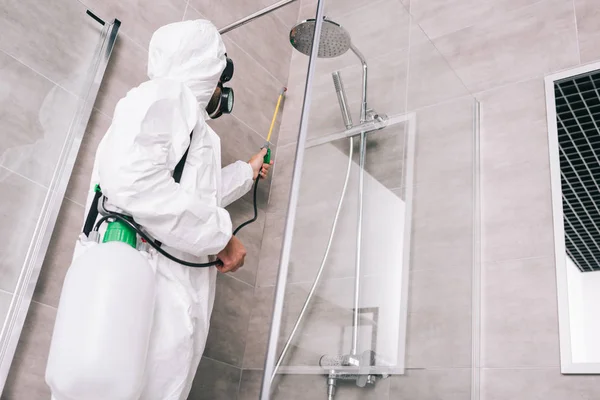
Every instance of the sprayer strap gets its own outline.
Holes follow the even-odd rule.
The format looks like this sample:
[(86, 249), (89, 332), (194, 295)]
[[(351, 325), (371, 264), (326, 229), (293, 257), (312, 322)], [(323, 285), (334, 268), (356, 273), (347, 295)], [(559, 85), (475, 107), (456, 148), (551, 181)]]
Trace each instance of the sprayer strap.
[(179, 162), (176, 166), (173, 173), (173, 179), (179, 184), (183, 173), (183, 171), (187, 158), (193, 135), (193, 130), (190, 134), (190, 144), (186, 150), (183, 156)]
[[(180, 183), (181, 178), (183, 173), (183, 171), (187, 158), (191, 144), (193, 135), (193, 130), (190, 134), (190, 143), (184, 154), (174, 169), (173, 174), (173, 178), (176, 183)], [(160, 241), (156, 241), (159, 247), (163, 245)]]

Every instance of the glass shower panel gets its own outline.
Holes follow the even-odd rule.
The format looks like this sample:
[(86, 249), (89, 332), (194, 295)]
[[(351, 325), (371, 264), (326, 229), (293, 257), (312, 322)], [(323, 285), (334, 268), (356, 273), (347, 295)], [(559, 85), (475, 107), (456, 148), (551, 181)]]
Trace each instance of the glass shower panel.
[(89, 74), (103, 28), (87, 15), (85, 7), (76, 2), (64, 2), (64, 8), (56, 5), (41, 6), (37, 1), (16, 1), (1, 2), (0, 9), (3, 33), (0, 43), (0, 74), (2, 113), (0, 133), (0, 216), (1, 235), (0, 262), (0, 296), (14, 292), (32, 236), (48, 191), (53, 182), (56, 168), (82, 98), (86, 96), (90, 85)]
[[(411, 179), (414, 148), (414, 133), (410, 129), (410, 121), (404, 118), (396, 118), (388, 122), (387, 128), (368, 133), (362, 196), (360, 189), (360, 140), (356, 138), (345, 138), (322, 144), (310, 143), (306, 151), (291, 255), (281, 340), (285, 344), (297, 323), (297, 319), (322, 265), (322, 271), (314, 293), (280, 368), (280, 372), (297, 373), (323, 373), (324, 369), (319, 365), (337, 361), (339, 357), (356, 353), (373, 358), (373, 373), (398, 373), (403, 371), (405, 347), (401, 343), (406, 331), (406, 288), (404, 276), (409, 271), (403, 268), (410, 256), (409, 252), (411, 204), (407, 204), (407, 182)], [(360, 254), (356, 251), (357, 247), (361, 196), (362, 200), (362, 241)], [(360, 285), (356, 287), (356, 270), (360, 256)], [(339, 371), (356, 369), (342, 364), (336, 366)], [(336, 219), (336, 214), (343, 194), (343, 202)], [(353, 311), (358, 304), (356, 317)]]
[[(377, 386), (376, 392), (389, 392), (390, 398), (419, 398), (427, 387), (441, 397), (452, 389), (460, 399), (478, 399), (478, 326), (479, 288), (477, 165), (477, 105), (472, 95), (400, 1), (329, 0), (324, 3), (326, 18), (346, 28), (356, 49), (363, 54), (368, 67), (367, 114), (361, 114), (362, 70), (360, 61), (351, 50), (338, 58), (316, 59), (314, 78), (307, 83), (312, 92), (306, 144), (296, 152), (303, 155), (300, 182), (290, 190), (299, 194), (293, 221), (293, 229), (285, 235), (281, 269), (286, 261), (286, 240), (290, 240), (287, 279), (283, 301), (280, 335), (269, 339), (278, 346), (277, 373), (284, 375), (272, 382), (272, 399), (286, 398), (294, 374), (323, 375), (328, 387), (344, 385), (347, 390), (364, 390), (364, 386)], [(304, 87), (307, 58), (294, 51), (289, 84), (293, 92)], [(341, 75), (353, 126), (346, 128), (332, 79), (333, 71)], [(276, 163), (292, 163), (294, 143), (285, 144), (280, 150)], [(305, 1), (299, 18), (314, 18), (314, 1)]]
[(3, 387), (21, 331), (74, 163), (120, 23), (105, 23), (86, 14), (86, 8), (81, 3), (63, 0), (48, 4), (30, 0), (0, 2), (0, 11), (3, 33), (0, 38), (0, 98), (2, 113), (0, 120), (0, 237), (0, 320), (4, 321), (0, 340), (0, 393)]

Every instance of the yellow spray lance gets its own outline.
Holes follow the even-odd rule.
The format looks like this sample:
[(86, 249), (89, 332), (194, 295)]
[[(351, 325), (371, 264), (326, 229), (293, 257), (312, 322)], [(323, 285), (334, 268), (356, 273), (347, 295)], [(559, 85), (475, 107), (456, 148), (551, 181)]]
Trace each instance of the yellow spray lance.
[(281, 104), (283, 98), (287, 89), (286, 87), (283, 87), (279, 95), (277, 103), (272, 119), (269, 131), (266, 142), (264, 146), (267, 150), (267, 154), (265, 156), (263, 162), (268, 165), (271, 161), (271, 156), (270, 141), (274, 128)]

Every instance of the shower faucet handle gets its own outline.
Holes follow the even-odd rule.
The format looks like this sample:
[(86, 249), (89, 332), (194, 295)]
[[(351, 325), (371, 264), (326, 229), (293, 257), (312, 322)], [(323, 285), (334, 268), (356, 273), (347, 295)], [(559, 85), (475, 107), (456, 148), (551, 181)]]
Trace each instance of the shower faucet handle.
[(360, 358), (358, 375), (356, 381), (357, 386), (361, 387), (365, 387), (369, 381), (370, 374), (371, 368), (375, 363), (375, 352), (371, 350), (367, 350), (362, 353)]

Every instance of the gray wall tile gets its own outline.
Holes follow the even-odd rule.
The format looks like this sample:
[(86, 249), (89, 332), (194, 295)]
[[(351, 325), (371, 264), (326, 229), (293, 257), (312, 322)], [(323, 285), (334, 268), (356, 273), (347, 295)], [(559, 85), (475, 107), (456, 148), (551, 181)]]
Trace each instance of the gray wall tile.
[(188, 400), (236, 400), (237, 396), (241, 374), (241, 369), (206, 357), (203, 357), (198, 368)]
[(89, 7), (100, 16), (107, 19), (117, 18), (123, 23), (122, 28), (123, 32), (143, 47), (147, 48), (152, 35), (156, 29), (166, 24), (181, 21), (183, 16), (186, 5), (186, 0), (155, 0), (151, 2), (128, 2), (93, 0), (79, 0), (84, 4)]
[(531, 369), (482, 369), (482, 380), (483, 388), (481, 394), (481, 400), (502, 400), (517, 399), (540, 400), (566, 400), (575, 398), (579, 400), (590, 400), (597, 399), (600, 395), (600, 380), (598, 376), (590, 375), (586, 376), (570, 375), (561, 375), (559, 368)]
[(600, 50), (597, 45), (600, 40), (600, 23), (597, 17), (600, 12), (600, 3), (593, 0), (575, 0), (578, 34), (581, 62), (585, 63), (587, 62), (594, 61), (600, 58)]
[[(411, 44), (408, 56), (409, 60), (407, 83), (407, 110), (412, 111), (420, 108), (439, 103), (458, 97), (468, 95), (469, 92), (455, 71), (450, 68), (447, 61), (440, 53), (434, 44), (427, 39)], [(419, 27), (417, 25), (413, 30), (417, 33), (422, 34)]]
[[(372, 60), (382, 55), (407, 48), (410, 40), (410, 15), (398, 0), (384, 0), (367, 4), (364, 0), (360, 2), (362, 7), (354, 7), (346, 2), (338, 1), (340, 11), (327, 14), (330, 18), (344, 27), (351, 35), (353, 44), (363, 53), (368, 60)], [(346, 65), (356, 65), (357, 59), (350, 51), (338, 60), (331, 60), (336, 63), (340, 62)]]
[[(234, 22), (255, 12), (273, 3), (268, 0), (240, 0), (235, 2), (235, 7), (231, 7), (230, 3), (217, 0), (189, 0), (190, 5), (207, 18), (211, 20), (218, 28)], [(289, 8), (286, 10), (280, 10), (275, 13), (285, 21), (294, 13)], [(294, 9), (298, 5), (288, 6)]]
[(484, 20), (470, 27), (434, 40), (435, 45), (470, 90), (476, 92), (553, 72), (579, 63), (573, 5), (572, 1), (562, 0), (545, 0), (506, 14), (490, 23)]
[[(256, 221), (244, 227), (237, 235), (246, 249), (247, 253), (245, 260), (244, 266), (231, 275), (253, 286), (255, 285), (257, 273), (259, 266), (261, 245), (263, 240), (263, 232), (265, 224), (266, 214), (262, 209), (258, 209), (258, 217)], [(232, 219), (233, 226), (237, 228), (240, 224), (250, 220), (254, 216), (252, 203), (244, 200), (239, 200), (230, 205), (227, 209)]]
[(269, 72), (283, 85), (287, 84), (291, 54), (293, 49), (289, 42), (289, 32), (292, 26), (282, 21), (275, 12), (264, 16), (224, 35), (233, 41), (253, 58)]
[(35, 181), (45, 186), (49, 185), (72, 119), (78, 108), (76, 96), (55, 85), (47, 79), (4, 53), (0, 52), (0, 76), (4, 85), (0, 105), (5, 116), (0, 122), (0, 129), (3, 133), (3, 139), (0, 145), (0, 164), (30, 180)]
[(279, 264), (282, 245), (283, 234), (285, 226), (285, 218), (284, 214), (267, 213), (266, 218), (265, 225), (259, 258), (260, 262), (258, 267), (256, 285), (258, 287), (272, 286), (275, 285)]
[(137, 86), (143, 82), (148, 80), (147, 73), (147, 64), (148, 58), (147, 47), (141, 47), (127, 36), (123, 34), (117, 40), (101, 86), (96, 100), (95, 107), (107, 115), (112, 118), (115, 107), (118, 101), (125, 96), (128, 91)]
[(241, 367), (246, 343), (246, 335), (253, 305), (253, 287), (228, 275), (219, 274), (217, 280), (216, 296), (212, 314), (210, 328), (204, 355), (210, 358)]
[(65, 197), (82, 206), (86, 205), (87, 198), (90, 190), (90, 181), (97, 148), (101, 140), (111, 124), (111, 119), (101, 112), (94, 108), (80, 147), (74, 167), (67, 188)]
[(84, 79), (86, 79), (90, 64), (96, 51), (101, 26), (85, 14), (86, 8), (79, 1), (65, 0), (58, 0), (50, 6), (41, 6), (36, 0), (11, 0), (0, 3), (0, 21), (4, 29), (0, 42), (0, 49), (49, 79), (77, 95), (82, 95)]
[(269, 329), (272, 313), (274, 287), (267, 287), (265, 288), (256, 288), (254, 296), (253, 305), (248, 330), (243, 364), (243, 368), (255, 368), (253, 369), (263, 368), (264, 364), (264, 359), (266, 352), (269, 333)]
[(0, 289), (12, 293), (15, 288), (37, 221), (47, 190), (39, 185), (9, 171), (4, 168), (0, 167), (0, 220), (1, 237), (0, 246)]
[(532, 161), (514, 164), (505, 167), (493, 168), (484, 167), (481, 172), (482, 224), (482, 261), (487, 262), (536, 257), (551, 257), (554, 253), (553, 229), (548, 160), (541, 162)]
[(482, 21), (488, 21), (493, 19), (508, 12), (536, 3), (538, 0), (462, 0), (413, 0), (411, 7), (411, 12), (421, 25), (429, 37), (434, 38), (474, 25)]
[(58, 307), (64, 279), (71, 264), (74, 248), (82, 229), (85, 211), (83, 207), (66, 199), (63, 202), (49, 246), (40, 274), (33, 297), (35, 301), (55, 307)]
[(536, 79), (505, 86), (475, 95), (480, 102), (481, 112), (481, 148), (483, 168), (496, 168), (533, 160), (543, 164), (548, 158), (548, 134), (546, 118), (546, 102), (543, 78)]
[[(302, 5), (302, 1), (296, 1), (279, 10), (275, 13), (284, 23), (290, 30), (294, 24), (298, 21), (300, 21), (299, 16), (299, 11)], [(273, 4), (268, 0), (264, 0), (262, 1), (268, 5)]]
[(427, 182), (442, 182), (452, 180), (461, 180), (465, 182), (472, 180), (473, 170), (475, 164), (473, 147), (474, 143), (474, 100), (470, 96), (418, 110), (416, 114), (416, 140), (414, 174), (414, 180), (417, 185)]
[(13, 297), (13, 294), (8, 292), (2, 291), (0, 291), (0, 317), (3, 321), (6, 317)]
[(482, 367), (541, 367), (558, 366), (560, 362), (559, 353), (555, 271), (553, 258), (538, 258), (483, 265), (482, 301)]
[(464, 368), (462, 369), (414, 370), (407, 370), (405, 375), (391, 377), (390, 399), (441, 400), (467, 400), (471, 399), (471, 368)]
[[(225, 37), (225, 43), (229, 57), (235, 62), (235, 73), (230, 85), (235, 89), (236, 99), (233, 114), (255, 131), (266, 137), (268, 133), (274, 111), (280, 91), (285, 84), (278, 81), (258, 62), (229, 39)], [(278, 127), (274, 134), (274, 142), (276, 143)]]
[(411, 236), (411, 251), (410, 266), (412, 270), (423, 269), (443, 270), (450, 269), (463, 273), (470, 270), (472, 266), (473, 248), (473, 217), (474, 213), (473, 196), (474, 187), (471, 179), (450, 178), (445, 181), (430, 182), (419, 184), (412, 188), (413, 218)]
[(54, 308), (34, 302), (32, 302), (21, 334), (15, 355), (2, 397), (6, 400), (23, 399), (50, 399), (50, 389), (46, 384), (44, 378), (51, 339), (56, 313)]
[(441, 367), (469, 367), (471, 363), (471, 278), (469, 270), (459, 270), (450, 268), (446, 270), (417, 270), (411, 271), (411, 280), (409, 292), (409, 310), (407, 348), (407, 367), (412, 368)]
[(487, 262), (530, 257), (549, 256), (553, 255), (553, 230), (551, 210), (548, 147), (544, 87), (541, 78), (507, 86), (479, 94), (482, 111), (482, 136), (481, 145), (482, 169), (481, 173), (482, 185), (482, 216), (483, 260)]

